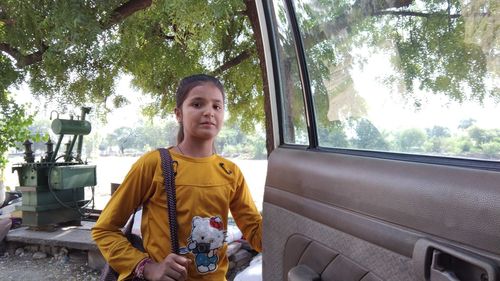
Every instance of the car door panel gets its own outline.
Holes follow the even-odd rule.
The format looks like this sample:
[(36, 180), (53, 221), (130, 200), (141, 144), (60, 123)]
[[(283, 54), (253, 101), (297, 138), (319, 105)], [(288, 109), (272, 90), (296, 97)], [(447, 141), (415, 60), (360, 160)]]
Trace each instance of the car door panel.
[[(340, 231), (288, 210), (268, 203), (264, 203), (264, 239), (263, 280), (287, 280), (286, 276), (291, 268), (301, 263), (309, 264), (309, 259), (299, 258), (297, 262), (289, 261), (287, 267), (281, 262), (290, 258), (285, 251), (287, 242), (290, 238), (299, 233), (311, 241), (325, 245), (332, 251), (339, 253), (340, 257), (345, 257), (351, 260), (356, 265), (384, 280), (415, 280), (413, 270), (411, 258), (390, 251), (345, 232)], [(296, 245), (291, 243), (287, 249), (293, 249)], [(328, 260), (329, 266), (334, 260)], [(334, 272), (327, 275), (335, 275)], [(331, 280), (325, 278), (321, 280)], [(299, 256), (302, 257), (302, 251)], [(317, 272), (322, 274), (325, 272)]]
[[(436, 10), (441, 15), (442, 6), (429, 4), (425, 1), (347, 1), (343, 7), (340, 1), (284, 1), (257, 1), (264, 46), (272, 116), (275, 147), (269, 158), (263, 205), (264, 229), (263, 280), (318, 280), (369, 281), (373, 280), (492, 281), (499, 280), (500, 264), (500, 164), (497, 151), (488, 156), (467, 150), (456, 154), (455, 150), (427, 151), (425, 146), (406, 145), (404, 149), (396, 143), (369, 141), (378, 138), (397, 138), (400, 131), (382, 130), (384, 123), (371, 122), (379, 115), (360, 111), (368, 100), (391, 93), (383, 87), (367, 89), (361, 80), (353, 82), (354, 65), (352, 53), (365, 51), (362, 39), (353, 44), (347, 35), (361, 27), (398, 23), (401, 15), (424, 15), (427, 8)], [(388, 7), (375, 7), (398, 20), (384, 22), (380, 14), (362, 13), (369, 3), (388, 4)], [(324, 43), (332, 45), (335, 56), (322, 60), (317, 56)], [(443, 116), (433, 116), (435, 130), (446, 113), (456, 115), (446, 103), (441, 109)], [(406, 54), (402, 55), (396, 49), (393, 58), (384, 53), (378, 58), (418, 60)], [(471, 143), (472, 131), (462, 128), (458, 127), (463, 141)], [(378, 113), (399, 118), (389, 107), (381, 106)], [(393, 32), (405, 39), (407, 25)], [(318, 25), (314, 20), (314, 15), (323, 15), (328, 19)], [(364, 128), (368, 136), (361, 144), (359, 128)], [(328, 112), (321, 105), (325, 87)], [(395, 3), (405, 8), (401, 13), (391, 10)], [(389, 68), (380, 66), (372, 75), (379, 75)], [(330, 77), (322, 77), (319, 70), (332, 72)], [(456, 2), (465, 9), (473, 9), (468, 3)], [(388, 41), (391, 48), (401, 41)], [(491, 111), (487, 116), (493, 118), (499, 114)], [(412, 129), (413, 119), (404, 128)], [(413, 9), (421, 9), (423, 13), (414, 13)], [(357, 99), (362, 91), (363, 99)], [(362, 34), (367, 36), (373, 29)], [(464, 113), (463, 118), (472, 118)], [(484, 132), (478, 127), (475, 132)], [(369, 57), (362, 62), (369, 63)]]
[[(284, 148), (277, 148), (269, 158), (264, 205), (264, 236), (273, 240), (264, 240), (264, 266), (271, 262), (273, 271), (264, 271), (264, 280), (285, 280), (289, 270), (295, 266), (314, 259), (311, 254), (318, 251), (306, 250), (308, 245), (322, 245), (353, 267), (347, 272), (363, 272), (385, 280), (417, 280), (418, 272), (423, 272), (425, 268), (415, 268), (415, 264), (428, 267), (430, 261), (417, 261), (412, 259), (417, 242), (424, 238), (457, 248), (460, 253), (475, 253), (493, 264), (498, 264), (500, 249), (500, 207), (500, 192), (497, 184), (500, 180), (499, 172), (446, 166), (372, 158), (350, 155), (326, 153)], [(307, 242), (295, 242), (299, 233)], [(334, 266), (336, 258), (331, 258), (329, 265)], [(331, 273), (325, 269), (318, 273)], [(345, 269), (347, 265), (338, 268)]]

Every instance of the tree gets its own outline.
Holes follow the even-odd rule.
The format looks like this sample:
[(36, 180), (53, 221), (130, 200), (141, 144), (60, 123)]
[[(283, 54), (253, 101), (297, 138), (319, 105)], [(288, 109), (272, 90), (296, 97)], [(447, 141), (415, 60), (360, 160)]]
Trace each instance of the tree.
[(496, 143), (491, 142), (483, 145), (483, 152), (487, 159), (497, 159), (500, 155), (499, 150), (500, 152), (500, 142), (494, 142)]
[(256, 159), (265, 159), (265, 144), (264, 139), (260, 130), (257, 130), (255, 133), (251, 134), (244, 133), (237, 124), (229, 124), (224, 126), (224, 127), (219, 134), (216, 140), (215, 147), (217, 152), (223, 155), (230, 157), (242, 156), (247, 158)]
[(152, 120), (141, 120), (138, 126), (130, 127), (121, 127), (116, 129), (111, 133), (105, 136), (99, 147), (100, 150), (106, 150), (112, 147), (118, 147), (119, 151), (123, 155), (126, 149), (134, 149), (141, 153), (161, 147), (175, 145), (177, 137), (178, 124), (173, 120), (166, 119), (168, 120), (161, 120), (161, 124)]
[(414, 128), (410, 129), (408, 129), (403, 131), (398, 139), (400, 151), (405, 152), (415, 152), (422, 151), (422, 147), (426, 139), (426, 135), (422, 130)]
[(137, 135), (135, 133), (133, 128), (127, 127), (121, 127), (114, 130), (111, 134), (106, 137), (106, 141), (109, 147), (110, 146), (117, 146), (119, 149), (121, 155), (125, 154), (124, 153), (124, 150), (128, 148), (133, 148), (137, 139)]
[[(253, 131), (255, 124), (263, 124), (264, 117), (263, 85), (266, 81), (264, 61), (258, 59), (257, 52), (264, 58), (255, 2), (250, 0), (210, 1), (161, 0), (157, 1), (143, 0), (81, 1), (77, 0), (41, 2), (37, 0), (18, 1), (4, 0), (0, 5), (0, 90), (27, 81), (33, 93), (38, 96), (45, 96), (60, 104), (78, 106), (89, 102), (105, 104), (109, 99), (116, 108), (127, 102), (125, 98), (115, 91), (115, 79), (124, 73), (133, 76), (133, 85), (153, 97), (154, 101), (143, 109), (146, 114), (150, 116), (169, 114), (174, 106), (174, 92), (180, 78), (195, 73), (206, 72), (218, 75), (225, 83), (230, 118), (229, 122), (238, 122), (244, 131)], [(105, 113), (112, 108), (104, 108)], [(271, 133), (269, 119), (267, 125)], [(265, 109), (270, 112), (269, 105)]]
[(465, 130), (467, 129), (476, 123), (476, 120), (472, 118), (467, 119), (461, 120), (458, 126), (459, 129), (463, 129)]
[(474, 142), (477, 147), (479, 147), (483, 144), (489, 142), (492, 138), (493, 137), (489, 135), (487, 130), (480, 128), (476, 126), (473, 126), (468, 129), (468, 134), (470, 137)]
[(377, 150), (387, 150), (388, 145), (384, 138), (378, 130), (369, 120), (365, 119), (361, 119), (359, 120), (351, 120), (350, 123), (352, 123), (354, 128), (355, 128), (356, 136), (351, 140), (352, 144), (355, 148)]
[[(44, 95), (61, 104), (105, 103), (110, 99), (116, 107), (125, 103), (126, 99), (114, 90), (115, 79), (124, 73), (133, 76), (133, 85), (155, 99), (143, 111), (150, 116), (172, 112), (175, 85), (181, 77), (197, 72), (208, 72), (219, 75), (224, 80), (227, 90), (231, 122), (238, 122), (243, 130), (251, 130), (264, 120), (264, 112), (270, 117), (270, 107), (263, 48), (255, 1), (249, 0), (206, 1), (184, 0), (39, 1), (35, 0), (3, 0), (0, 5), (0, 89), (27, 81), (35, 95)], [(404, 84), (408, 98), (418, 108), (420, 101), (413, 93), (421, 89), (434, 94), (445, 95), (460, 102), (470, 99), (480, 102), (491, 96), (498, 100), (498, 87), (486, 85), (499, 75), (487, 61), (495, 61), (495, 39), (483, 40), (470, 32), (471, 26), (483, 26), (494, 13), (494, 0), (480, 0), (484, 5), (472, 5), (456, 0), (406, 0), (384, 1), (369, 0), (345, 1), (322, 0), (318, 1), (295, 1), (297, 14), (303, 28), (303, 42), (306, 47), (316, 112), (321, 125), (332, 122), (330, 101), (346, 92), (357, 95), (350, 82), (349, 69), (353, 61), (363, 61), (367, 57), (360, 57), (348, 50), (367, 47), (371, 52), (384, 51), (394, 56), (393, 65), (398, 76), (385, 79), (389, 84)], [(285, 116), (285, 129), (289, 129), (291, 138), (295, 139), (295, 129), (306, 130), (300, 100), (303, 88), (295, 72), (287, 76), (295, 68), (293, 35), (280, 33), (283, 45), (278, 51), (286, 65), (286, 94), (291, 103), (291, 116)], [(268, 151), (272, 146), (271, 117), (265, 123)], [(335, 73), (344, 73), (339, 79), (332, 90), (327, 83)], [(386, 42), (395, 42), (395, 48), (386, 46)], [(278, 11), (278, 17), (286, 17), (282, 11)], [(363, 107), (357, 109), (352, 111), (363, 113)]]
[(429, 138), (438, 138), (449, 137), (450, 135), (449, 129), (445, 127), (441, 126), (433, 126), (432, 128), (428, 128), (427, 127), (426, 132)]
[(162, 147), (174, 145), (176, 144), (178, 125), (174, 120), (162, 120), (161, 125), (159, 125), (149, 121), (142, 122), (139, 127), (133, 129), (136, 136), (136, 140), (133, 147), (140, 151), (146, 151)]
[[(36, 140), (32, 140), (33, 144), (32, 147), (33, 151), (45, 151), (46, 149), (46, 143), (48, 140), (52, 132), (51, 128), (51, 124), (49, 120), (33, 120), (32, 124), (28, 126), (27, 130), (29, 130), (31, 136), (35, 136)], [(56, 140), (53, 136), (51, 140), (53, 142)]]
[(9, 149), (16, 146), (20, 142), (24, 141), (31, 135), (27, 128), (33, 121), (33, 116), (27, 115), (24, 107), (16, 104), (5, 90), (0, 90), (0, 109), (1, 107), (0, 116), (0, 191), (2, 199), (1, 198), (0, 204), (3, 203), (3, 190), (4, 172), (7, 162), (7, 153)]
[(345, 133), (343, 124), (339, 121), (330, 122), (329, 126), (321, 126), (318, 131), (319, 145), (326, 147), (330, 147), (349, 148), (349, 143), (347, 137)]
[[(320, 18), (316, 24), (309, 25), (311, 30), (320, 28), (323, 32), (313, 32), (322, 36), (311, 37), (306, 34), (304, 41), (312, 45), (310, 58), (326, 49), (315, 52), (313, 48), (327, 41), (331, 42), (334, 54), (344, 50), (352, 50), (353, 46), (364, 46), (392, 53), (395, 70), (402, 73), (402, 77), (392, 77), (396, 80), (387, 79), (388, 82), (403, 81), (409, 94), (413, 93), (415, 88), (437, 94), (443, 94), (454, 100), (461, 101), (470, 99), (482, 102), (485, 97), (490, 96), (499, 97), (498, 88), (488, 86), (489, 79), (499, 76), (494, 67), (488, 68), (488, 58), (494, 61), (490, 50), (495, 49), (494, 40), (486, 40), (467, 34), (478, 18), (487, 21), (495, 6), (492, 1), (482, 1), (485, 5), (480, 7), (454, 0), (419, 1), (415, 0), (380, 1), (370, 0), (360, 0), (351, 5), (342, 1), (322, 1), (322, 7), (306, 6), (299, 10), (304, 14), (302, 18)], [(332, 57), (338, 65), (353, 59), (362, 60), (366, 58), (358, 56), (345, 55)], [(322, 64), (310, 64), (322, 68)], [(395, 47), (387, 42), (395, 42)], [(341, 33), (348, 31), (347, 36)]]

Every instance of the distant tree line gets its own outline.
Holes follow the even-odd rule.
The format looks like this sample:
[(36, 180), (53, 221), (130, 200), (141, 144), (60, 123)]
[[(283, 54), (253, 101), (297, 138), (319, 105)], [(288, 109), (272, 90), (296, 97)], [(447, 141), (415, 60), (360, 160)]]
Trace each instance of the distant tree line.
[[(500, 159), (500, 129), (487, 129), (479, 127), (474, 119), (466, 119), (461, 121), (457, 128), (451, 128), (440, 126), (433, 126), (425, 129), (415, 128), (409, 128), (401, 130), (378, 130), (368, 119), (353, 119), (346, 123), (332, 122), (331, 126), (321, 128), (319, 132), (320, 146), (329, 147), (387, 151), (433, 155), (466, 157), (496, 160)], [(155, 148), (172, 146), (176, 144), (178, 125), (174, 120), (163, 120), (159, 122), (143, 121), (132, 127), (122, 126), (107, 134), (102, 134), (98, 128), (84, 138), (84, 154), (88, 157), (93, 157), (98, 155), (137, 156)], [(246, 133), (235, 124), (227, 123), (217, 137), (215, 146), (216, 152), (227, 157), (250, 159), (266, 159), (264, 128), (251, 134)], [(45, 152), (45, 143), (50, 132), (50, 121), (36, 121), (29, 128), (32, 135), (46, 136), (41, 141), (34, 141), (33, 150)], [(22, 143), (18, 142), (18, 149), (22, 151)], [(56, 136), (50, 136), (54, 142)]]
[[(146, 152), (161, 147), (167, 147), (175, 145), (177, 141), (178, 124), (173, 120), (166, 119), (159, 121), (142, 120), (136, 125), (119, 127), (109, 133), (102, 134), (103, 130), (99, 126), (98, 122), (94, 122), (92, 132), (84, 138), (83, 154), (88, 158), (111, 155), (118, 156), (136, 156), (141, 155)], [(265, 159), (267, 155), (265, 145), (265, 136), (264, 129), (257, 128), (254, 133), (246, 133), (236, 125), (227, 121), (216, 140), (215, 147), (216, 152), (227, 157), (231, 157), (249, 159)], [(49, 138), (55, 143), (58, 137), (52, 133), (49, 120), (35, 120), (28, 128), (31, 135), (41, 136), (32, 140), (32, 148), (39, 157), (46, 152), (46, 144)], [(21, 142), (17, 142), (16, 149), (18, 153), (24, 152), (24, 148)], [(70, 141), (70, 135), (63, 140), (63, 145), (59, 153), (60, 155), (64, 148), (64, 144)]]
[(475, 125), (476, 121), (473, 119), (462, 120), (457, 128), (453, 130), (449, 128), (441, 126), (435, 126), (423, 129), (417, 128), (409, 128), (402, 130), (391, 131), (379, 130), (367, 119), (358, 119), (347, 122), (347, 125), (339, 122), (319, 132), (320, 146), (333, 147), (402, 152), (435, 155), (466, 157), (486, 159), (500, 159), (500, 129), (496, 128), (492, 129), (485, 129)]

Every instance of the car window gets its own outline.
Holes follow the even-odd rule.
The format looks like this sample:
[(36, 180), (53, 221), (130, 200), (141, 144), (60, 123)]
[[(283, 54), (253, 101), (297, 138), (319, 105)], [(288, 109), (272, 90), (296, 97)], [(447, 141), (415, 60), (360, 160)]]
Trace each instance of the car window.
[[(313, 99), (319, 147), (399, 152), (416, 154), (500, 160), (500, 74), (498, 66), (499, 41), (493, 37), (498, 26), (494, 19), (493, 6), (479, 0), (467, 1), (448, 1), (447, 5), (434, 1), (415, 1), (402, 9), (390, 1), (377, 1), (382, 7), (362, 6), (360, 1), (293, 1), (306, 58)], [(289, 44), (284, 33), (282, 45)], [(289, 79), (299, 81), (291, 75)]]
[(281, 123), (283, 142), (289, 144), (295, 144), (306, 145), (309, 143), (308, 138), (304, 101), (302, 92), (303, 86), (300, 78), (296, 52), (296, 44), (291, 29), (284, 4), (280, 1), (273, 1), (273, 7), (275, 12), (273, 20), (275, 21), (277, 42), (276, 43), (277, 56), (282, 63), (279, 64), (279, 72), (281, 76), (283, 88), (281, 98), (283, 107), (281, 110), (283, 113)]

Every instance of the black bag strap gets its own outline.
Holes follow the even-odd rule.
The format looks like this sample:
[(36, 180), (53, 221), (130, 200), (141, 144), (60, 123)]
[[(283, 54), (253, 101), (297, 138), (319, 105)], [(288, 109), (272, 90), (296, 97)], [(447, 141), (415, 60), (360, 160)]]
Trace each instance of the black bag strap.
[(177, 217), (176, 206), (176, 196), (175, 181), (175, 177), (173, 169), (173, 162), (170, 154), (168, 150), (164, 148), (159, 148), (160, 156), (161, 158), (162, 170), (167, 197), (168, 216), (169, 220), (171, 243), (171, 249), (172, 253), (179, 254), (178, 229)]

